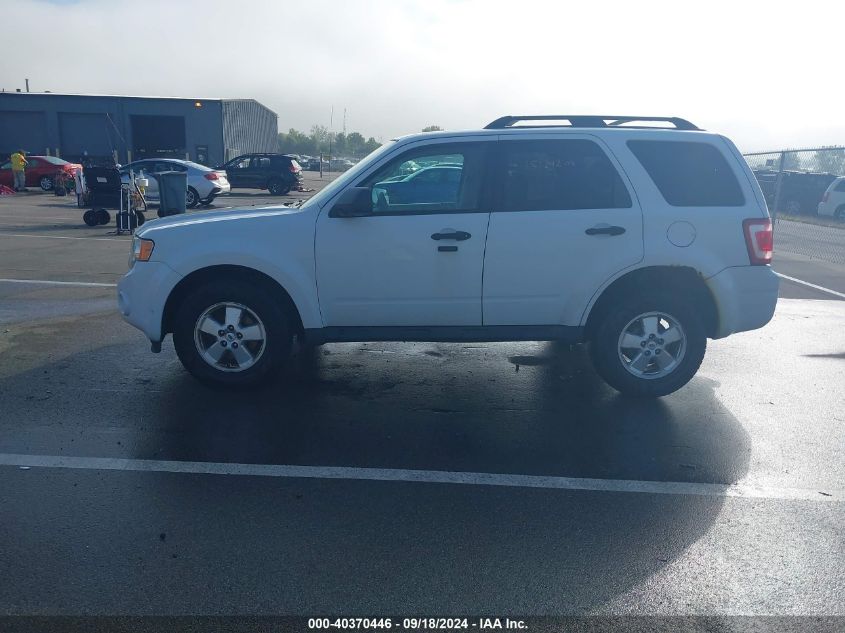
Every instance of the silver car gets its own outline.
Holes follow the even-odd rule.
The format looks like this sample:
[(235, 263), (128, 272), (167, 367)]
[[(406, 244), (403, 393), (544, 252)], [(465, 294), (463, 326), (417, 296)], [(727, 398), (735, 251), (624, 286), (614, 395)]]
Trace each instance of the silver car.
[(170, 171), (176, 171), (187, 172), (186, 208), (193, 208), (199, 205), (210, 205), (218, 195), (230, 193), (230, 185), (225, 171), (219, 171), (200, 164), (189, 161), (177, 159), (143, 159), (121, 166), (120, 170), (123, 181), (128, 182), (130, 169), (136, 177), (145, 176), (149, 182), (145, 192), (145, 196), (149, 202), (159, 202), (158, 183), (155, 176), (160, 173)]

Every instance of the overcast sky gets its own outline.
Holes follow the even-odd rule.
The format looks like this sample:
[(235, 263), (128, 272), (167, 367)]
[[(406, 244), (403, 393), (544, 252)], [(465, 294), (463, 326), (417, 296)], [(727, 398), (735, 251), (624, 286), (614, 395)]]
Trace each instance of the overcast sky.
[(707, 129), (727, 134), (745, 151), (790, 147), (845, 144), (845, 91), (841, 78), (845, 8), (838, 2), (683, 1), (644, 3), (610, 1), (546, 2), (526, 0), (224, 0), (2, 0), (3, 61), (0, 65), (0, 89), (23, 88), (27, 76), (32, 91), (142, 95), (255, 98), (278, 113), (282, 131), (292, 127), (307, 131), (314, 122), (328, 126), (333, 105), (335, 131), (342, 129), (343, 110), (347, 110), (347, 129), (384, 140), (434, 124), (450, 129), (476, 128), (503, 114), (548, 113), (650, 114), (682, 116)]

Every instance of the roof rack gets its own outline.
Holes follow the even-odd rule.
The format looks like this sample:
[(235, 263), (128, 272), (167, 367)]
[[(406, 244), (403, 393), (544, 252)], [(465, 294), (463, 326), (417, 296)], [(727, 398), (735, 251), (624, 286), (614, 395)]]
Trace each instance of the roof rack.
[(484, 129), (502, 129), (519, 127), (514, 125), (521, 121), (568, 121), (570, 125), (528, 126), (523, 127), (582, 127), (586, 128), (607, 127), (617, 127), (621, 126), (637, 128), (660, 129), (653, 126), (631, 125), (626, 124), (638, 122), (663, 122), (673, 125), (676, 130), (700, 130), (697, 126), (687, 120), (676, 117), (630, 116), (586, 115), (508, 115), (499, 118), (487, 125)]

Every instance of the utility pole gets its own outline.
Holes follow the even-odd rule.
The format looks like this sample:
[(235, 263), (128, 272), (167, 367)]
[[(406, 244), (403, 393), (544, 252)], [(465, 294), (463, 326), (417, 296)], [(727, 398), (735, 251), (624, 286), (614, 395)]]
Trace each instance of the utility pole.
[(25, 80), (26, 90), (26, 92), (28, 93), (30, 92), (29, 85), (29, 80), (27, 77)]
[(331, 108), (330, 123), (330, 128), (329, 139), (330, 143), (329, 150), (329, 161), (332, 157), (332, 152), (333, 130), (333, 109), (334, 111), (333, 104)]

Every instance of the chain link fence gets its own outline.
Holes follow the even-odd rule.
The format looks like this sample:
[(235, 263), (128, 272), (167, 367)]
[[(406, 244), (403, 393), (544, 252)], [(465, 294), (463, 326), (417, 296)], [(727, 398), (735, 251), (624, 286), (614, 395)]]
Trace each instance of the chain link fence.
[(760, 185), (774, 222), (775, 253), (789, 253), (845, 266), (845, 147), (837, 146), (744, 154)]

